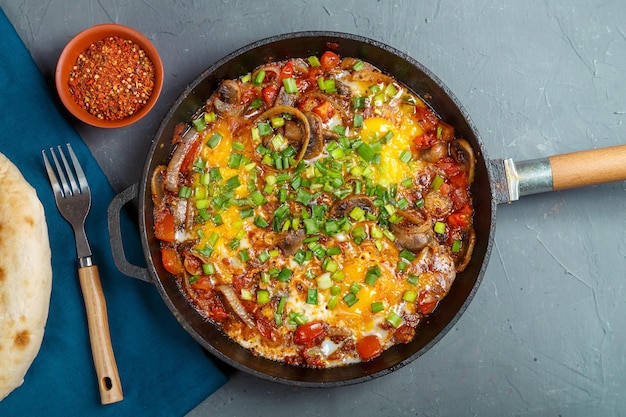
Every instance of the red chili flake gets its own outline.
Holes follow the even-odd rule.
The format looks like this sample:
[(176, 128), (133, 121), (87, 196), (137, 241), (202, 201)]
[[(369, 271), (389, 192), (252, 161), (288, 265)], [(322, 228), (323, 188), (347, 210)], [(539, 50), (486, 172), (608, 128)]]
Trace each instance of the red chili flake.
[(109, 120), (118, 120), (123, 119), (139, 111), (146, 103), (150, 97), (154, 88), (155, 74), (154, 65), (143, 49), (131, 40), (113, 36), (93, 43), (79, 55), (75, 64), (72, 69), (68, 83), (71, 95), (76, 103), (93, 115), (100, 119)]

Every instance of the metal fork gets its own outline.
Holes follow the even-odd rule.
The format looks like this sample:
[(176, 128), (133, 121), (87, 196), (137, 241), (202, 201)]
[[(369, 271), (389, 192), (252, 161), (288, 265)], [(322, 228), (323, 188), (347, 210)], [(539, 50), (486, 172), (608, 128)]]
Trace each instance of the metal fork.
[(123, 397), (120, 380), (111, 342), (109, 329), (106, 303), (102, 289), (97, 266), (92, 264), (92, 255), (84, 227), (84, 223), (91, 206), (91, 195), (87, 180), (78, 160), (71, 146), (67, 143), (67, 150), (72, 163), (71, 167), (60, 145), (57, 147), (58, 159), (54, 149), (50, 147), (50, 151), (56, 174), (44, 150), (42, 154), (44, 163), (53, 191), (56, 204), (61, 214), (71, 225), (74, 231), (79, 262), (78, 274), (86, 310), (93, 358), (99, 382), (100, 395), (102, 404), (108, 404), (121, 401)]

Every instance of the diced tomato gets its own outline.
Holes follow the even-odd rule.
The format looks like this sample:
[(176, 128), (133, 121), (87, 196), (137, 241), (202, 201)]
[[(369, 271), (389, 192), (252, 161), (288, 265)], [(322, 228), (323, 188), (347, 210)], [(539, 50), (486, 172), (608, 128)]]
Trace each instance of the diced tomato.
[(262, 89), (262, 98), (264, 102), (267, 106), (271, 106), (274, 102), (274, 101), (279, 90), (279, 86), (276, 84), (272, 84)]
[(312, 109), (312, 111), (322, 118), (323, 121), (326, 122), (331, 118), (333, 117), (336, 111), (332, 105), (327, 101), (324, 101)]
[(444, 182), (439, 188), (439, 192), (442, 194), (446, 195), (449, 194), (452, 189), (452, 188), (448, 183)]
[(421, 126), (427, 131), (435, 131), (439, 123), (440, 122), (438, 118), (429, 108), (420, 106), (415, 106), (415, 113), (419, 121)]
[(459, 164), (455, 160), (448, 156), (440, 159), (436, 164), (438, 167), (444, 171), (447, 177), (452, 177), (461, 172)]
[(294, 341), (296, 344), (307, 345), (314, 345), (327, 334), (328, 330), (328, 325), (325, 323), (317, 321), (313, 321), (298, 326), (294, 334)]
[(453, 140), (454, 138), (454, 128), (450, 125), (440, 120), (437, 128), (441, 130), (439, 139), (444, 142), (449, 142)]
[(173, 242), (175, 239), (175, 230), (174, 217), (169, 211), (164, 210), (156, 215), (154, 229), (155, 233), (155, 237), (160, 240), (167, 242)]
[(431, 132), (427, 132), (414, 138), (413, 141), (418, 150), (429, 148), (434, 145), (437, 141), (436, 136), (435, 134)]
[(454, 187), (459, 189), (466, 188), (468, 184), (468, 182), (467, 175), (463, 172), (458, 172), (458, 173), (448, 178), (449, 183)]
[(339, 55), (335, 53), (330, 51), (325, 51), (320, 58), (321, 68), (325, 70), (329, 70), (335, 67), (339, 64), (340, 59)]
[(209, 317), (218, 322), (222, 322), (228, 318), (229, 314), (222, 302), (220, 298), (214, 290), (210, 290), (206, 295), (206, 307), (203, 309), (208, 312)]
[(198, 280), (191, 284), (191, 288), (195, 290), (210, 291), (213, 287), (209, 277), (205, 275), (198, 277)]
[(419, 311), (423, 314), (428, 314), (432, 313), (437, 305), (438, 301), (437, 299), (433, 297), (430, 293), (424, 290), (419, 293), (418, 298), (418, 307)]
[(293, 61), (290, 61), (285, 64), (281, 70), (279, 77), (279, 81), (282, 82), (283, 79), (293, 77), (294, 71), (294, 66)]
[(449, 215), (447, 220), (450, 225), (456, 227), (465, 228), (469, 226), (471, 219), (473, 211), (469, 205), (466, 205), (460, 210), (456, 212)]
[(176, 250), (171, 248), (161, 248), (161, 254), (162, 262), (165, 269), (169, 272), (174, 275), (178, 275), (183, 273), (183, 265), (178, 254)]
[(381, 354), (383, 350), (379, 340), (376, 335), (367, 335), (361, 339), (357, 342), (356, 347), (358, 353), (363, 361), (367, 361), (376, 357)]
[(256, 319), (256, 325), (259, 332), (262, 336), (268, 339), (273, 341), (277, 339), (276, 330), (277, 330), (273, 322), (262, 317)]
[(201, 140), (196, 140), (187, 153), (184, 158), (182, 163), (181, 170), (186, 171), (191, 171), (194, 163), (198, 154), (203, 143)]

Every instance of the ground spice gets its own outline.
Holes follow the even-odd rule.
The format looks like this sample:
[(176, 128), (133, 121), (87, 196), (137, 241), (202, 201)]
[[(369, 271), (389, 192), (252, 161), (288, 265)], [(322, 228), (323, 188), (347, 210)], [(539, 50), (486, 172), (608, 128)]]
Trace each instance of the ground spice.
[(113, 36), (93, 43), (79, 55), (75, 64), (72, 69), (68, 83), (70, 91), (75, 102), (90, 113), (100, 119), (107, 120), (118, 120), (123, 119), (135, 113), (145, 105), (153, 91), (155, 79), (154, 65), (143, 49), (131, 40)]

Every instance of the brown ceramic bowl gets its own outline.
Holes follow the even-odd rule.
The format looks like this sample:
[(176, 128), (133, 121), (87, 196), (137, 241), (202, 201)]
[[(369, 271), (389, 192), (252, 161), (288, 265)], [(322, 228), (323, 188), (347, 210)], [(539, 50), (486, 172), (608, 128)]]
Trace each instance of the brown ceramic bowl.
[[(56, 88), (62, 102), (69, 112), (81, 121), (94, 126), (104, 128), (115, 128), (127, 126), (139, 120), (149, 112), (156, 102), (161, 91), (163, 80), (163, 67), (161, 59), (156, 49), (146, 37), (132, 28), (116, 24), (102, 24), (94, 26), (79, 33), (65, 46), (59, 58), (56, 69), (55, 78)], [(80, 54), (93, 44), (113, 36), (130, 40), (140, 47), (151, 61), (154, 67), (154, 82), (152, 91), (147, 101), (142, 107), (126, 117), (115, 119), (99, 118), (89, 112), (75, 101), (70, 90), (69, 81), (71, 72)]]

